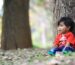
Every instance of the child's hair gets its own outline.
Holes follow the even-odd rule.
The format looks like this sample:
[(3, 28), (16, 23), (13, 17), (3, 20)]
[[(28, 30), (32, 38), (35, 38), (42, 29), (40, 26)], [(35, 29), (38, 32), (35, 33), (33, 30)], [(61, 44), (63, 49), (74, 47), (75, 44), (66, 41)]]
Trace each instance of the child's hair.
[(68, 31), (71, 31), (75, 36), (75, 24), (72, 18), (68, 17), (61, 17), (61, 18), (58, 22), (58, 27), (61, 22), (63, 22), (68, 28), (70, 25), (70, 30)]

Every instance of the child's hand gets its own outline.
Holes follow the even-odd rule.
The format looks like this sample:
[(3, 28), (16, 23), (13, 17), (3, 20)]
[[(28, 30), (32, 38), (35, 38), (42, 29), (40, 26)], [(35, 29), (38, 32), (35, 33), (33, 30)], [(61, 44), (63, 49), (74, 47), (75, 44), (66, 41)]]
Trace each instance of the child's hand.
[(64, 46), (70, 46), (70, 43), (68, 41), (67, 44)]

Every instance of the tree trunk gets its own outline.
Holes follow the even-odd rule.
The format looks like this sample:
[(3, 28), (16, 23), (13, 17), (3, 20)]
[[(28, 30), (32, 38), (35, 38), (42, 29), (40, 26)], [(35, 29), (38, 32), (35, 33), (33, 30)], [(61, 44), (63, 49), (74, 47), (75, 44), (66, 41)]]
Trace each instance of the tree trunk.
[(54, 27), (55, 25), (54, 29), (57, 30), (56, 27), (57, 29), (57, 22), (60, 18), (64, 16), (68, 16), (74, 19), (75, 21), (75, 0), (54, 0), (54, 12), (53, 10), (54, 16), (54, 23), (55, 21)]
[(2, 50), (3, 49), (7, 49), (5, 50), (10, 49), (25, 48), (32, 47), (31, 39), (31, 35), (29, 23), (29, 15), (28, 17), (29, 13), (28, 15), (29, 5), (29, 0), (5, 0), (4, 5), (4, 12), (2, 24), (2, 32), (1, 45)]
[(75, 0), (53, 0), (55, 1), (54, 4), (55, 4), (54, 7), (55, 5), (54, 10), (54, 15), (56, 20), (60, 19), (60, 17), (64, 16), (68, 16), (74, 19), (75, 19)]

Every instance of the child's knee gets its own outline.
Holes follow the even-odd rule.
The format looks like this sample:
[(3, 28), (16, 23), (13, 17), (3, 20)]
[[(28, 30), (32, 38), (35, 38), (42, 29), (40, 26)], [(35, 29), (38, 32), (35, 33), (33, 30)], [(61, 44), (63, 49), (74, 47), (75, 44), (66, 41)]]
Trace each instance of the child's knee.
[(65, 51), (74, 51), (74, 49), (70, 46), (68, 47), (67, 48), (66, 46)]

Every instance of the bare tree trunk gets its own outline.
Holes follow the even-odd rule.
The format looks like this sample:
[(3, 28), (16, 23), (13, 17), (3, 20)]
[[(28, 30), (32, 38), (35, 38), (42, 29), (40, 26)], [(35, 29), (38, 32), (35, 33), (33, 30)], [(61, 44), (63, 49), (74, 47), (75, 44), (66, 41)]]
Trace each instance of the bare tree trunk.
[(60, 18), (64, 16), (68, 16), (74, 19), (75, 21), (75, 0), (54, 0), (54, 9), (53, 14), (54, 12), (54, 18), (53, 16), (55, 24), (53, 25), (56, 27), (54, 27), (56, 31), (57, 26), (57, 22)]
[(4, 5), (4, 12), (2, 26), (2, 33), (1, 44), (1, 48), (4, 49), (10, 49), (25, 48), (32, 47), (31, 39), (31, 35), (29, 23), (28, 8), (29, 10), (29, 0), (5, 0)]
[(55, 5), (54, 10), (54, 15), (56, 20), (57, 20), (61, 17), (64, 16), (68, 16), (74, 19), (75, 19), (75, 0), (53, 0), (55, 1), (54, 4), (55, 4), (54, 7)]

